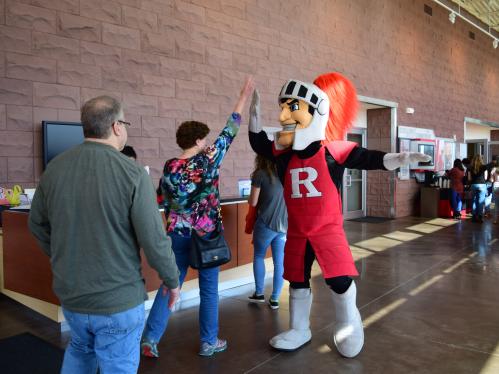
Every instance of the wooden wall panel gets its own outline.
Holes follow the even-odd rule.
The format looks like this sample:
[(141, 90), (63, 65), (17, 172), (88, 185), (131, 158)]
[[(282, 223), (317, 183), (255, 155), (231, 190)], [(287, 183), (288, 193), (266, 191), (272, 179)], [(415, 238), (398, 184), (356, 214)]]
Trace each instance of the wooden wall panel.
[[(4, 288), (45, 301), (60, 305), (58, 300), (52, 289), (52, 275), (49, 258), (43, 253), (35, 239), (28, 230), (28, 213), (8, 211), (3, 214), (4, 279)], [(239, 244), (244, 246), (243, 254), (245, 263), (252, 262), (252, 255), (251, 236), (244, 234), (244, 219), (247, 209), (247, 204), (230, 204), (222, 206), (222, 211), (225, 229), (224, 234), (227, 242), (232, 252), (232, 260), (220, 268), (226, 270), (240, 265), (239, 261)], [(156, 271), (149, 266), (142, 250), (141, 257), (142, 273), (145, 280), (146, 289), (148, 292), (157, 290), (161, 282)], [(185, 281), (198, 278), (198, 274), (196, 270), (189, 268)], [(240, 215), (238, 211), (238, 205), (242, 207)], [(161, 214), (164, 222), (164, 214)]]
[(23, 212), (3, 211), (3, 235), (4, 285), (5, 289), (20, 293), (31, 297), (55, 304), (60, 305), (59, 301), (52, 289), (52, 275), (49, 258), (40, 248), (36, 240), (31, 234), (28, 229), (28, 214)]
[(244, 228), (245, 230), (245, 218), (248, 212), (249, 204), (247, 203), (238, 204), (238, 266), (244, 265), (253, 262), (253, 253), (252, 234), (246, 234)]
[(230, 262), (222, 266), (220, 270), (226, 270), (238, 266), (238, 215), (237, 213), (239, 204), (231, 204), (227, 205), (222, 205), (222, 213), (224, 229), (224, 233), (225, 239), (231, 250), (232, 258)]

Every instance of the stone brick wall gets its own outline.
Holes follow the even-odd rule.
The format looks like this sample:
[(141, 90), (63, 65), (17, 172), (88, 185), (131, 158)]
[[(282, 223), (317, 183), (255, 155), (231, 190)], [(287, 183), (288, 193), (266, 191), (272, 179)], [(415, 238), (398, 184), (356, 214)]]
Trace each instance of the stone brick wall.
[[(391, 217), (391, 202), (394, 191), (394, 172), (388, 171), (371, 170), (367, 172), (367, 194), (366, 198), (367, 212), (367, 216), (386, 217)], [(391, 137), (390, 133), (391, 125), (391, 109), (387, 108), (381, 109), (373, 109), (367, 110), (367, 147), (371, 149), (375, 149), (386, 152), (391, 152)]]
[[(494, 144), (490, 146), (490, 156), (492, 160), (492, 157), (499, 157), (499, 146), (498, 144)], [(491, 141), (499, 141), (499, 130), (492, 130), (490, 134), (492, 136), (490, 137)]]
[[(499, 50), (492, 49), (490, 39), (475, 29), (476, 41), (468, 38), (470, 26), (458, 21), (454, 26), (448, 22), (448, 12), (429, 1), (425, 1), (433, 8), (433, 17), (423, 13), (423, 0), (315, 0), (310, 2), (271, 0), (0, 0), (0, 185), (35, 185), (42, 173), (40, 124), (42, 120), (78, 121), (81, 103), (97, 94), (111, 94), (125, 102), (127, 118), (133, 123), (130, 133), (130, 144), (136, 148), (141, 162), (150, 165), (154, 182), (158, 179), (164, 160), (179, 153), (173, 137), (177, 125), (186, 118), (205, 121), (213, 128), (211, 140), (222, 127), (231, 110), (245, 75), (254, 74), (262, 96), (263, 116), (266, 125), (277, 124), (276, 95), (285, 80), (291, 77), (308, 81), (326, 71), (339, 71), (351, 78), (362, 95), (398, 102), (400, 108), (415, 107), (415, 114), (408, 117), (402, 109), (398, 115), (399, 124), (436, 129), (437, 136), (462, 138), (464, 116), (499, 122)], [(252, 153), (247, 144), (245, 115), (243, 128), (223, 164), (221, 186), (223, 194), (235, 193), (237, 180), (248, 177), (252, 167)]]

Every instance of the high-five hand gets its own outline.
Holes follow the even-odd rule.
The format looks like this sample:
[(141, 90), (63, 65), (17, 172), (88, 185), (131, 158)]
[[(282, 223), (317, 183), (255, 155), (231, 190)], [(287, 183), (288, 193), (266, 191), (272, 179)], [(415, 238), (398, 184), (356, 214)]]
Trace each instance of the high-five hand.
[(252, 77), (253, 76), (248, 76), (246, 79), (244, 84), (241, 90), (240, 95), (233, 112), (241, 114), (245, 104), (247, 100), (252, 93), (254, 89), (254, 81)]
[(258, 133), (262, 130), (262, 126), (260, 120), (260, 98), (259, 93), (257, 89), (255, 89), (253, 93), (252, 100), (250, 105), (249, 118), (249, 131), (253, 132), (254, 133)]

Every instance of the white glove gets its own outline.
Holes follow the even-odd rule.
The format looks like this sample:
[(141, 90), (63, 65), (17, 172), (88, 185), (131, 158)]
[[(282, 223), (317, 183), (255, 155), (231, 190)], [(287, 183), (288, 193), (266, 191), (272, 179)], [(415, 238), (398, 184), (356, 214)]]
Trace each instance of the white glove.
[(394, 170), (397, 168), (408, 164), (412, 164), (420, 162), (427, 162), (431, 160), (431, 156), (422, 153), (414, 152), (404, 152), (400, 153), (388, 153), (384, 155), (383, 161), (384, 167), (388, 170)]
[(260, 98), (258, 90), (255, 89), (253, 93), (252, 100), (250, 105), (249, 116), (249, 131), (254, 133), (258, 133), (263, 130), (262, 129), (260, 118)]

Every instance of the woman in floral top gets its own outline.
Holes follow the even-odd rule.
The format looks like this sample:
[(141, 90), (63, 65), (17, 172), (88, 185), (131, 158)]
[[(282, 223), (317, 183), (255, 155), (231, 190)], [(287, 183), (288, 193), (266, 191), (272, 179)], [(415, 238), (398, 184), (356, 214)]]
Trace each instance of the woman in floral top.
[[(161, 188), (165, 199), (164, 203), (168, 234), (172, 240), (172, 246), (180, 273), (180, 285), (184, 281), (189, 265), (189, 251), (191, 243), (191, 231), (195, 230), (200, 235), (210, 235), (222, 221), (219, 197), (219, 168), (222, 161), (239, 129), (241, 118), (241, 113), (248, 98), (253, 93), (253, 79), (248, 78), (243, 87), (238, 101), (224, 128), (212, 146), (206, 147), (206, 138), (210, 129), (203, 123), (192, 121), (182, 123), (176, 133), (177, 143), (183, 151), (179, 157), (166, 161), (161, 182)], [(200, 356), (210, 356), (227, 348), (227, 341), (218, 338), (218, 281), (219, 267), (199, 269), (200, 307), (199, 313), (200, 331)], [(171, 311), (167, 308), (169, 295), (162, 285), (158, 291), (146, 324), (141, 345), (142, 354), (149, 357), (159, 357), (157, 345), (166, 329)]]
[[(221, 221), (219, 197), (219, 167), (231, 143), (238, 132), (241, 118), (239, 113), (234, 112), (229, 118), (226, 125), (214, 143), (202, 151), (189, 158), (172, 158), (165, 163), (161, 185), (165, 200), (164, 204), (167, 221), (167, 229), (169, 233), (174, 232), (184, 237), (190, 237), (192, 229), (196, 230), (201, 235), (214, 231), (216, 227)], [(177, 139), (188, 144), (188, 140), (193, 137), (201, 136), (204, 142), (209, 130), (205, 124), (199, 122), (191, 121), (182, 123), (177, 132)]]

